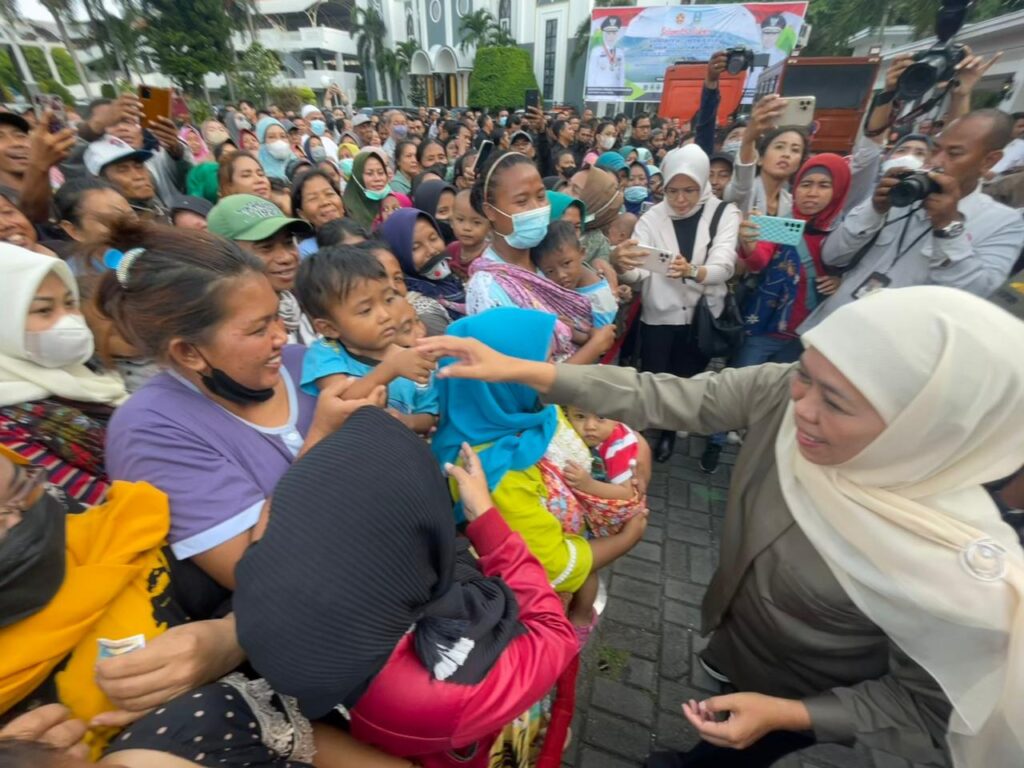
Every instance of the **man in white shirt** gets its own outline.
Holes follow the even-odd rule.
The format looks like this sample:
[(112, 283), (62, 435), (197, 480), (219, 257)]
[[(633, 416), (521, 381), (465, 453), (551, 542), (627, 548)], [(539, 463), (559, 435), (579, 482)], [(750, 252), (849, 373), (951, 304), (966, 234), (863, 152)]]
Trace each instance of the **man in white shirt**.
[(383, 144), (383, 149), (391, 161), (393, 168), (397, 143), (405, 139), (408, 134), (407, 116), (401, 110), (391, 110), (384, 117), (381, 135), (388, 135)]
[(894, 207), (890, 192), (901, 180), (902, 170), (896, 169), (883, 176), (872, 197), (854, 208), (825, 242), (821, 258), (829, 266), (847, 269), (838, 290), (815, 310), (799, 329), (802, 333), (818, 324), (836, 309), (876, 289), (936, 284), (959, 288), (987, 298), (1006, 280), (1024, 242), (1024, 221), (1020, 212), (998, 203), (980, 190), (981, 179), (1002, 158), (1002, 150), (1011, 136), (1012, 123), (1008, 114), (992, 109), (974, 111), (950, 124), (935, 140), (928, 177), (935, 183), (933, 192), (905, 207)]

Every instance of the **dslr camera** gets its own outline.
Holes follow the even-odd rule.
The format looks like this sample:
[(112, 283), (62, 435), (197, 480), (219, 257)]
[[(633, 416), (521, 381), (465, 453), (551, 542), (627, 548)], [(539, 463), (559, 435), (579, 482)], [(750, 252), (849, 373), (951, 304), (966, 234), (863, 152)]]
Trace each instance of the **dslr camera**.
[(729, 74), (736, 75), (752, 67), (758, 67), (767, 66), (769, 62), (769, 54), (756, 54), (749, 48), (739, 46), (730, 48), (725, 51), (726, 57), (726, 70)]
[(936, 19), (935, 29), (937, 41), (937, 45), (929, 50), (917, 53), (913, 56), (914, 62), (900, 76), (897, 83), (897, 97), (905, 101), (913, 101), (923, 96), (939, 83), (952, 80), (955, 75), (955, 67), (967, 57), (964, 47), (950, 42), (962, 26), (968, 11), (973, 4), (973, 0), (942, 0), (942, 4)]
[(923, 200), (931, 194), (941, 192), (941, 188), (929, 175), (929, 171), (907, 171), (899, 175), (900, 182), (891, 188), (889, 192), (889, 198), (893, 206), (901, 208), (909, 206), (916, 202)]

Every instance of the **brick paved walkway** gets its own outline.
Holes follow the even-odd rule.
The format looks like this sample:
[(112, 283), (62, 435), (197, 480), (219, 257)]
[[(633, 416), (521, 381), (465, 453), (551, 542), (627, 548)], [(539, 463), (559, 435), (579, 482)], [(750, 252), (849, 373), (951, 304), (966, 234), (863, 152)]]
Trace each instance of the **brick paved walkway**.
[[(718, 473), (709, 477), (699, 470), (697, 458), (703, 449), (703, 438), (678, 439), (676, 454), (668, 465), (657, 465), (649, 491), (650, 521), (644, 540), (604, 574), (609, 595), (607, 608), (583, 658), (572, 742), (565, 756), (565, 765), (580, 768), (636, 768), (652, 749), (687, 749), (697, 742), (695, 734), (683, 717), (679, 705), (689, 698), (702, 699), (717, 692), (716, 683), (705, 674), (693, 658), (706, 642), (699, 636), (700, 604), (717, 562), (719, 541), (734, 450), (728, 448)], [(909, 763), (884, 753), (869, 754), (835, 745), (820, 745), (778, 762), (779, 768), (908, 768)]]

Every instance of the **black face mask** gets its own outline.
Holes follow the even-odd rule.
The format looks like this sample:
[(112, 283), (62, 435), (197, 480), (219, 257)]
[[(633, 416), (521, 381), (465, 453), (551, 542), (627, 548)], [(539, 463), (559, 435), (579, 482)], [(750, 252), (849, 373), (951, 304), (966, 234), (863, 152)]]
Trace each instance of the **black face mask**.
[(44, 492), (41, 498), (22, 514), (22, 520), (9, 530), (0, 541), (0, 627), (5, 627), (39, 612), (45, 607), (58, 591), (64, 580), (66, 563), (65, 554), (65, 510), (60, 501)]
[[(457, 239), (452, 226), (448, 221), (442, 220), (436, 220), (443, 239), (446, 245), (452, 243)], [(441, 258), (447, 257), (447, 254), (442, 254)]]
[(575, 165), (563, 169), (561, 172), (563, 177), (568, 180), (572, 178), (576, 174), (578, 170)]
[(200, 354), (202, 358), (210, 368), (210, 374), (199, 374), (205, 387), (213, 394), (237, 405), (247, 405), (266, 402), (274, 396), (274, 388), (252, 389), (236, 381), (223, 371), (213, 366)]
[(442, 179), (446, 179), (447, 169), (447, 165), (443, 164), (437, 164), (423, 169), (424, 171), (433, 173), (437, 175)]

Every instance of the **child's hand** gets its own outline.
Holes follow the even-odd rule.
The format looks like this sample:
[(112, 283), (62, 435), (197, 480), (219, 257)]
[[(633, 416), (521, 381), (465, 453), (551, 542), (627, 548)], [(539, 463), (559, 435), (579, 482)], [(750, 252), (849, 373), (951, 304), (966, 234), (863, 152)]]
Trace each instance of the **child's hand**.
[(422, 385), (429, 383), (431, 374), (436, 369), (436, 360), (433, 355), (425, 354), (417, 348), (404, 348), (393, 345), (386, 354), (382, 363), (387, 365), (392, 373), (397, 377), (403, 377)]
[(459, 494), (467, 521), (472, 522), (494, 506), (488, 486), (488, 482), (478, 455), (467, 443), (463, 443), (460, 453), (463, 467), (449, 463), (445, 465), (445, 470), (448, 475), (456, 480), (459, 488)]
[(565, 468), (563, 472), (563, 476), (567, 484), (572, 488), (586, 492), (586, 490), (593, 478), (589, 471), (577, 464), (570, 462)]

